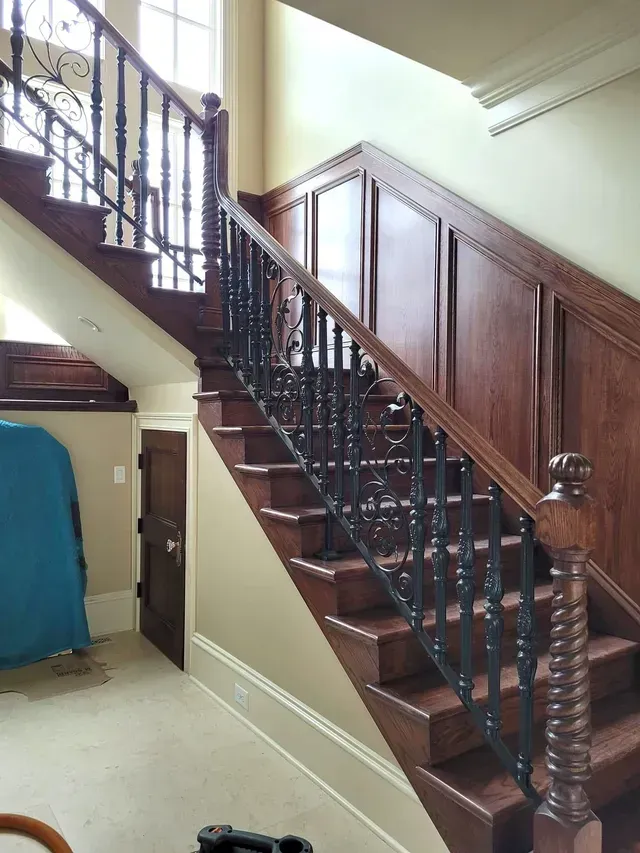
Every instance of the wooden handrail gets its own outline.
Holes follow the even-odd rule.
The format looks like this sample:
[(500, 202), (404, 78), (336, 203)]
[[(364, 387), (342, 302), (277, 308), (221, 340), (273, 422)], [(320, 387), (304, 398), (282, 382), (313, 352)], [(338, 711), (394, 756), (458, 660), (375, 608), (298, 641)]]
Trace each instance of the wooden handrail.
[(149, 80), (157, 90), (163, 94), (168, 95), (173, 105), (178, 107), (181, 113), (190, 119), (195, 127), (202, 130), (204, 126), (202, 117), (145, 61), (137, 50), (89, 0), (73, 0), (74, 4), (91, 20), (101, 26), (103, 33), (114, 46), (124, 49), (128, 62), (140, 72), (145, 72), (148, 76)]
[[(286, 274), (291, 276), (313, 299), (377, 364), (380, 369), (395, 380), (423, 409), (426, 415), (434, 421), (523, 509), (535, 520), (537, 504), (544, 495), (528, 478), (503, 456), (410, 368), (335, 296), (303, 266), (288, 254), (286, 250), (230, 196), (228, 182), (228, 154), (229, 120), (227, 110), (221, 110), (212, 116), (205, 116), (204, 134), (213, 133), (215, 157), (214, 182), (218, 203), (268, 254)], [(206, 127), (210, 120), (212, 127)]]

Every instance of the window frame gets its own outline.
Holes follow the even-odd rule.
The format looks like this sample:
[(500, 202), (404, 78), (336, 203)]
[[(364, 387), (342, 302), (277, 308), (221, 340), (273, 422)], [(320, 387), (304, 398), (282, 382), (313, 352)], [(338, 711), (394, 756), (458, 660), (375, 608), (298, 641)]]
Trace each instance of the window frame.
[[(159, 6), (155, 0), (138, 0), (140, 15), (138, 41), (143, 59), (151, 64), (150, 60), (144, 54), (142, 50), (142, 38), (141, 25), (143, 8), (148, 8), (171, 19), (173, 28), (173, 70), (168, 82), (192, 91), (196, 91), (200, 94), (204, 91), (215, 91), (222, 97), (223, 75), (223, 41), (222, 37), (223, 5), (222, 0), (203, 0), (209, 4), (210, 12), (210, 25), (203, 24), (178, 13), (178, 0), (171, 0), (173, 12)], [(178, 22), (189, 24), (209, 32), (209, 71), (208, 78), (199, 89), (195, 89), (183, 83), (177, 79), (178, 65)]]

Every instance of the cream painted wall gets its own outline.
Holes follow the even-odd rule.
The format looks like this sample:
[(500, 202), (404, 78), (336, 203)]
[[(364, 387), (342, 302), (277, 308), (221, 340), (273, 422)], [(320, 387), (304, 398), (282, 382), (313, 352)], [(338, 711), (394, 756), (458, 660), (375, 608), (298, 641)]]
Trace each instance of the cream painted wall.
[(264, 144), (264, 17), (265, 11), (264, 0), (235, 0), (238, 4), (238, 65), (237, 69), (238, 151), (238, 189), (259, 194), (264, 193), (264, 166), (263, 162)]
[(149, 386), (135, 386), (129, 389), (130, 398), (136, 400), (139, 414), (195, 414), (198, 406), (192, 395), (198, 391), (198, 381)]
[(273, 0), (266, 0), (265, 189), (270, 189), (362, 139), (368, 141), (636, 297), (640, 298), (640, 205), (640, 172), (637, 163), (640, 146), (640, 73), (630, 75), (494, 138), (488, 135), (484, 111), (460, 83)]
[[(131, 503), (132, 417), (130, 413), (9, 412), (0, 412), (1, 419), (13, 422), (39, 425), (46, 429), (70, 451), (78, 489), (86, 557), (88, 565), (88, 596), (98, 595), (132, 589), (131, 541), (132, 507)], [(115, 485), (113, 468), (118, 464), (126, 467), (127, 484)]]

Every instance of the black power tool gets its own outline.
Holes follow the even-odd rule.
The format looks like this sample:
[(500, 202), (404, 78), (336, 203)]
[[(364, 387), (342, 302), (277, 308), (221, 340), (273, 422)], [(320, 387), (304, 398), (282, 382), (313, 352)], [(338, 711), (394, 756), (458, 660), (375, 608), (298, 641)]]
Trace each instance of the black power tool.
[(198, 836), (200, 847), (199, 853), (244, 853), (248, 851), (259, 853), (313, 853), (313, 849), (310, 843), (304, 839), (294, 836), (286, 836), (278, 839), (246, 832), (235, 830), (229, 825), (211, 825), (202, 829)]

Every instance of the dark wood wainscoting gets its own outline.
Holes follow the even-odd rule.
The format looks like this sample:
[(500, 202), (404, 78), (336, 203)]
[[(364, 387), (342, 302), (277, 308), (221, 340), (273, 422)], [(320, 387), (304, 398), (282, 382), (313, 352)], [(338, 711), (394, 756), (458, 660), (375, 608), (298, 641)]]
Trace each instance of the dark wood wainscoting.
[(89, 401), (122, 403), (128, 401), (128, 389), (94, 363), (72, 347), (46, 344), (38, 344), (13, 341), (0, 341), (0, 399)]
[(549, 490), (548, 461), (557, 451), (580, 451), (594, 459), (595, 473), (591, 488), (600, 508), (597, 562), (624, 592), (640, 606), (640, 527), (635, 518), (635, 486), (640, 470), (640, 303), (600, 280), (364, 142), (261, 198), (263, 223), (275, 237), (393, 349), (541, 490)]

